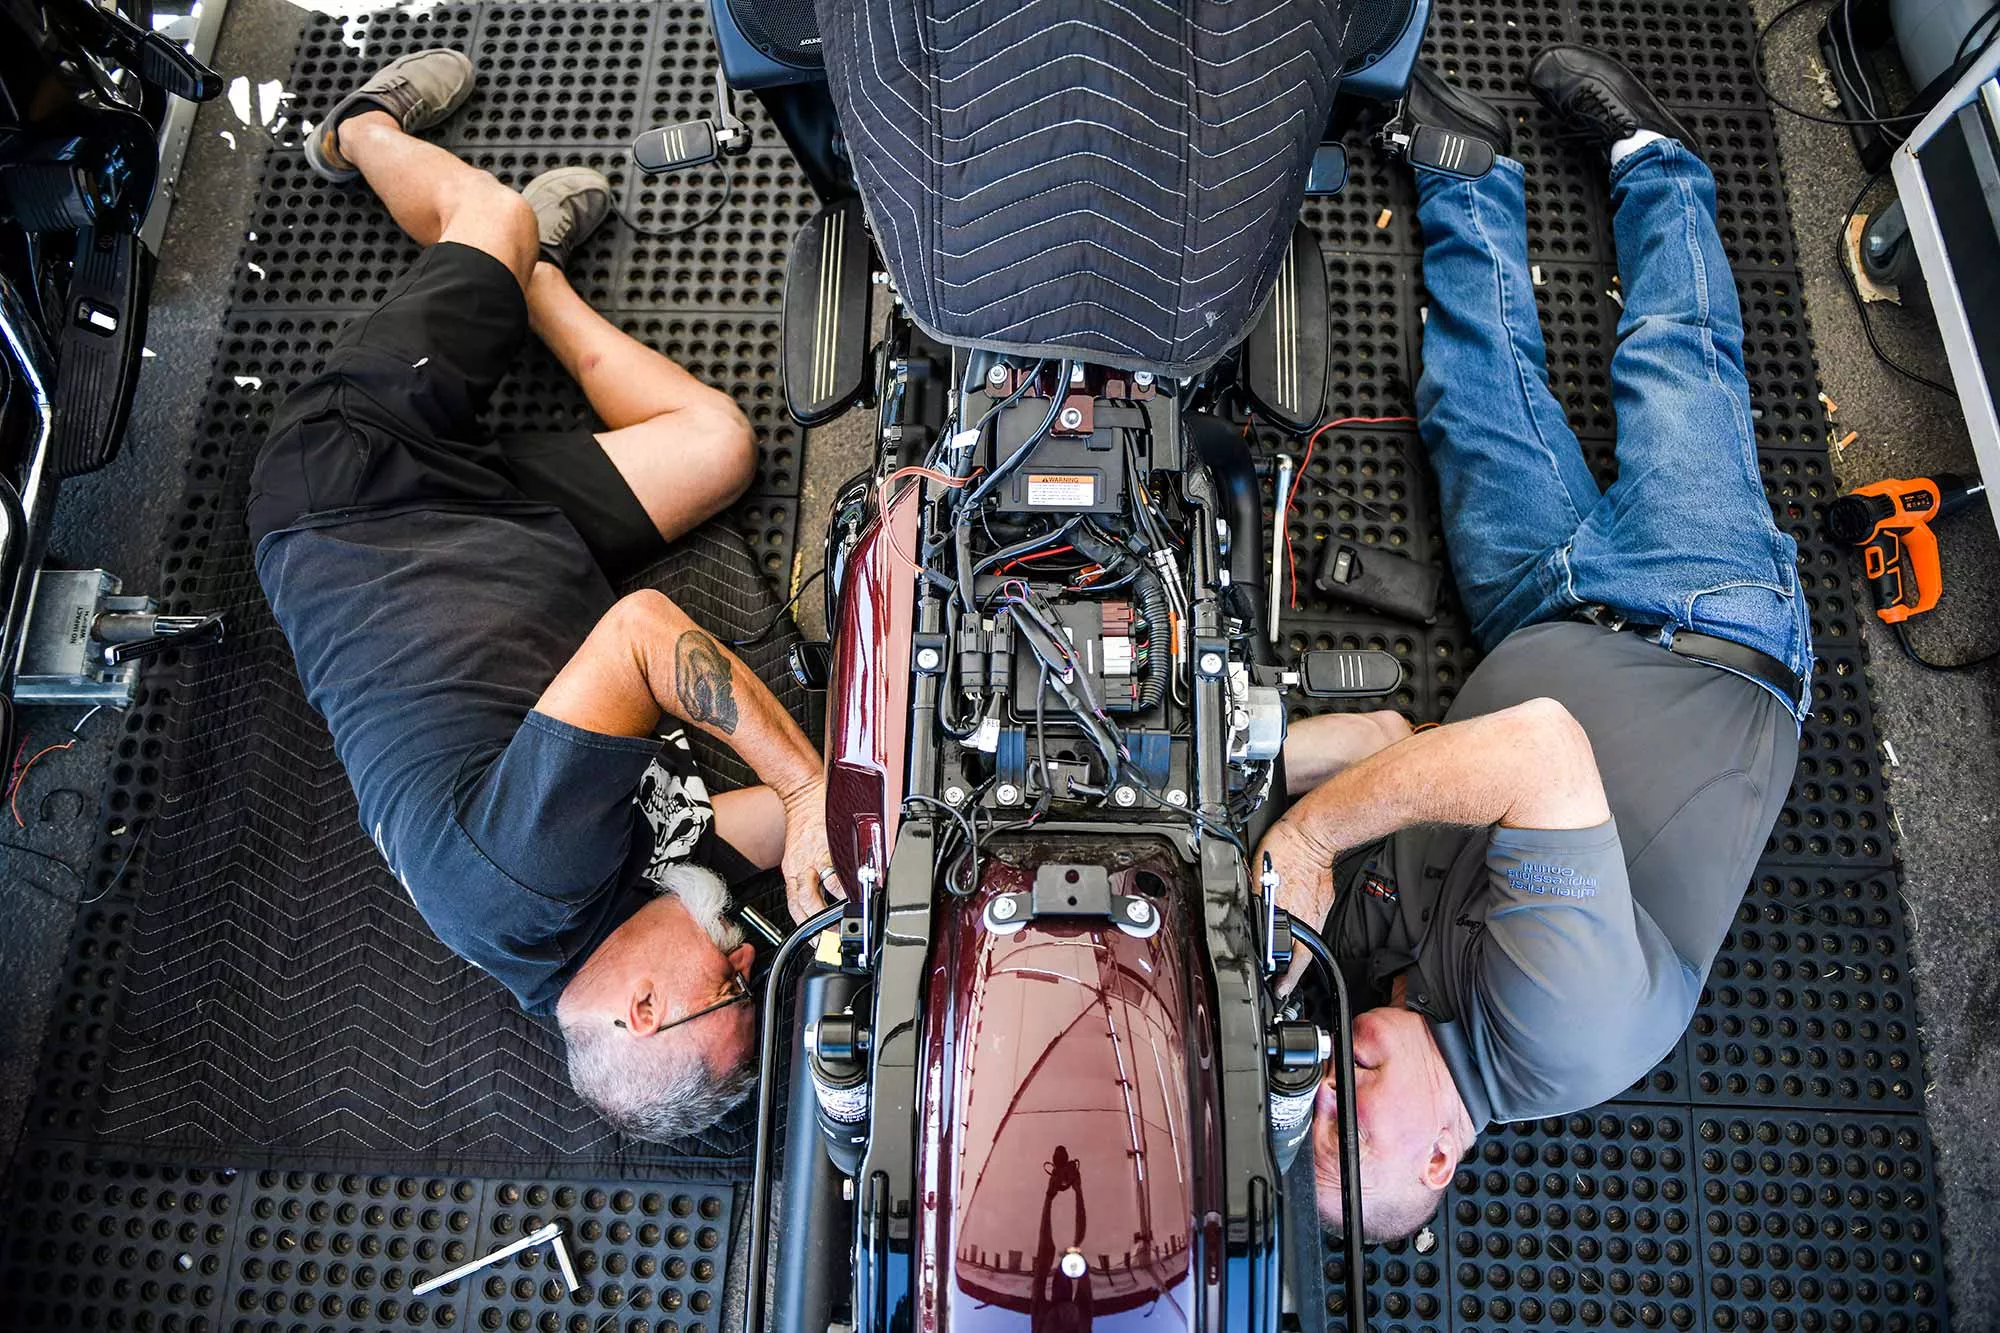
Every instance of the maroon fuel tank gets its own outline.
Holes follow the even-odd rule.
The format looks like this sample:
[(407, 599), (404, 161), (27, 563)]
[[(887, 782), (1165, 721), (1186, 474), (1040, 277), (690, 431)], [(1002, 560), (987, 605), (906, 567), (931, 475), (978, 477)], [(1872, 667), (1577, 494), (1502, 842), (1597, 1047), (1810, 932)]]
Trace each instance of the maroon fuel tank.
[(945, 948), (937, 954), (926, 1033), (937, 1076), (927, 1081), (918, 1173), (924, 1194), (924, 1326), (950, 1333), (1175, 1333), (1195, 1327), (1197, 1307), (1209, 1299), (1194, 1259), (1197, 1219), (1207, 1215), (1220, 1152), (1214, 1124), (1216, 1094), (1204, 989), (1189, 983), (1198, 962), (1172, 857), (1117, 866), (1107, 859), (1114, 895), (1147, 898), (1161, 925), (1149, 938), (1105, 920), (1042, 917), (1013, 930), (995, 929), (984, 908), (997, 895), (1028, 893), (1040, 865), (1090, 863), (1081, 849), (1052, 842), (1027, 857), (989, 860), (978, 894), (939, 903)]
[(914, 590), (908, 563), (899, 553), (915, 543), (917, 505), (905, 503), (878, 518), (856, 545), (841, 592), (838, 623), (832, 627), (834, 658), (828, 693), (826, 821), (830, 858), (851, 900), (859, 895), (864, 865), (879, 881), (896, 834), (899, 805), (888, 797), (903, 790), (907, 740)]

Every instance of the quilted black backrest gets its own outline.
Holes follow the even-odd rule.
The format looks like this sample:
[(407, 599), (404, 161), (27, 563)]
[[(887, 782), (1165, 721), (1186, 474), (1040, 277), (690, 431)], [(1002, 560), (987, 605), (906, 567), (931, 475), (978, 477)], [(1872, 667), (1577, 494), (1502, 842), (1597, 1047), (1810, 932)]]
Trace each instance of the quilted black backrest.
[(1330, 114), (1350, 21), (1350, 0), (817, 0), (828, 77), (877, 243), (911, 313), (931, 334), (956, 343), (1185, 375), (1207, 367), (1240, 340), (1269, 290), (1298, 212), (1311, 156)]

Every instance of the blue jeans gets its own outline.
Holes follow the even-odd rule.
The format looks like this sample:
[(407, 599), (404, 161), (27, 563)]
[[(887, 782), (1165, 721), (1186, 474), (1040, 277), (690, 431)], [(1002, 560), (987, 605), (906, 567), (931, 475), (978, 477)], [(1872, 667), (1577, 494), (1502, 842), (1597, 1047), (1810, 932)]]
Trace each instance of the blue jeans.
[(1452, 568), (1475, 633), (1489, 651), (1516, 628), (1568, 617), (1583, 605), (1602, 604), (1636, 624), (1658, 625), (1662, 644), (1684, 629), (1733, 641), (1783, 662), (1805, 685), (1806, 697), (1783, 700), (1799, 719), (1808, 708), (1812, 662), (1808, 609), (1797, 579), (1795, 542), (1776, 528), (1759, 478), (1737, 291), (1715, 225), (1715, 183), (1705, 164), (1676, 141), (1662, 139), (1627, 156), (1611, 174), (1624, 307), (1610, 369), (1618, 431), (1618, 481), (1601, 494), (1549, 382), (1527, 255), (1523, 168), (1505, 157), (1481, 181), (1465, 182), (1418, 170), (1425, 281), (1430, 293), (1418, 397), (1421, 430), (1437, 477)]

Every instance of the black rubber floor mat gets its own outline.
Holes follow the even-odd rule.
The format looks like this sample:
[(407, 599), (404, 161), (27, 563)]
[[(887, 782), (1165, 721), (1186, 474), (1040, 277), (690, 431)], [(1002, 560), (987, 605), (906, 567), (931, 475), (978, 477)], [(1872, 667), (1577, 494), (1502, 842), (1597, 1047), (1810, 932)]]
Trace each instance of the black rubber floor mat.
[[(1930, 1141), (1920, 1118), (1781, 1111), (1711, 1111), (1615, 1104), (1565, 1118), (1495, 1127), (1456, 1176), (1437, 1219), (1414, 1239), (1374, 1248), (1368, 1255), (1370, 1328), (1505, 1333), (1520, 1329), (1935, 1330), (1944, 1327), (1946, 1302)], [(1345, 1314), (1344, 1257), (1331, 1245), (1325, 1250), (1329, 1316)]]
[[(8, 1329), (299, 1329), (475, 1328), (717, 1330), (735, 1198), (733, 1187), (684, 1181), (644, 1182), (546, 1180), (528, 1176), (485, 1179), (375, 1171), (319, 1171), (171, 1165), (70, 1147), (36, 1147), (21, 1161), (0, 1259), (0, 1318)], [(580, 1284), (570, 1293), (548, 1243), (541, 1244), (430, 1294), (416, 1296), (415, 1285), (554, 1223)]]
[[(152, 676), (119, 744), (92, 903), (80, 921), (0, 1253), (0, 1307), (16, 1326), (406, 1327), (711, 1329), (731, 1200), (711, 1183), (730, 1172), (741, 1124), (696, 1148), (705, 1183), (651, 1183), (663, 1160), (604, 1140), (562, 1092), (549, 1044), (425, 936), (354, 828), (351, 802), (248, 578), (240, 540), (240, 468), (280, 392), (313, 370), (339, 325), (375, 300), (413, 252), (364, 189), (324, 187), (290, 147), (271, 156), (162, 584), (178, 608), (219, 595), (243, 617), (229, 655)], [(1850, 555), (1822, 537), (1827, 437), (1771, 121), (1749, 65), (1755, 30), (1743, 0), (1436, 0), (1428, 51), (1448, 75), (1506, 108), (1529, 179), (1528, 247), (1553, 384), (1602, 483), (1617, 475), (1609, 370), (1622, 308), (1604, 167), (1527, 96), (1525, 67), (1547, 43), (1597, 41), (1633, 61), (1694, 129), (1717, 174), (1722, 232), (1741, 294), (1760, 459), (1779, 524), (1797, 537), (1820, 663), (1796, 781), (1685, 1039), (1618, 1101), (1576, 1116), (1495, 1130), (1460, 1171), (1430, 1232), (1369, 1253), (1372, 1326), (1402, 1330), (1569, 1328), (1937, 1330), (1945, 1321), (1938, 1214), (1905, 936)], [(799, 575), (794, 539), (807, 438), (785, 418), (776, 349), (786, 253), (811, 197), (754, 99), (738, 102), (756, 147), (727, 166), (651, 182), (626, 167), (625, 145), (639, 128), (712, 111), (714, 55), (702, 4), (456, 5), (308, 22), (293, 80), (298, 123), (315, 121), (363, 74), (409, 49), (450, 44), (482, 63), (480, 92), (436, 137), (512, 184), (555, 165), (592, 164), (614, 176), (626, 214), (582, 252), (576, 283), (613, 321), (735, 395), (759, 435), (758, 480), (725, 523), (749, 543), (721, 600), (747, 592), (750, 568), (781, 589)], [(1442, 526), (1420, 439), (1407, 424), (1329, 431), (1288, 516), (1301, 585), (1282, 627), (1286, 647), (1383, 647), (1405, 663), (1409, 680), (1389, 704), (1422, 721), (1441, 717), (1480, 658), (1449, 585), (1432, 625), (1356, 613), (1311, 586), (1321, 544), (1340, 538), (1443, 563)], [(1306, 205), (1333, 279), (1330, 406), (1337, 416), (1409, 416), (1414, 408), (1426, 307), (1415, 191), (1407, 173), (1356, 134), (1350, 190)], [(416, 1277), (515, 1237), (545, 1217), (563, 1220), (590, 1270), (576, 1299), (524, 1260), (422, 1303), (406, 1294)], [(587, 405), (545, 353), (525, 354), (494, 406), (500, 428), (589, 423)], [(420, 984), (431, 999), (394, 1044), (344, 974), (357, 959), (379, 993)], [(1340, 1309), (1339, 1255), (1327, 1250), (1329, 1324)], [(1259, 432), (1260, 457), (1304, 446)]]

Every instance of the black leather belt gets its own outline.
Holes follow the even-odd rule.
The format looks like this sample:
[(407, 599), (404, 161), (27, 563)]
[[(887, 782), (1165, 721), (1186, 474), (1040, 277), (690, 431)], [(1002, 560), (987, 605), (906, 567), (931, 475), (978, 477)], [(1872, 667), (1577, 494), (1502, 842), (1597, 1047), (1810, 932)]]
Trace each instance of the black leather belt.
[[(1678, 655), (1745, 675), (1768, 685), (1790, 702), (1803, 700), (1802, 682), (1783, 662), (1765, 653), (1725, 639), (1692, 631), (1678, 630), (1666, 647)], [(1663, 626), (1627, 623), (1621, 614), (1606, 607), (1593, 605), (1580, 608), (1575, 618), (1611, 629), (1635, 632), (1657, 643)]]

